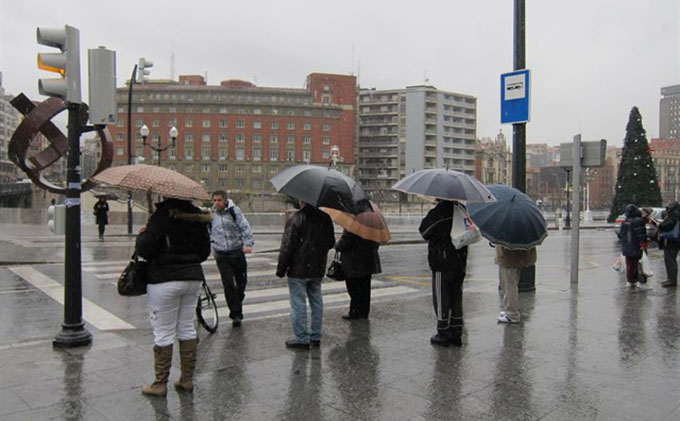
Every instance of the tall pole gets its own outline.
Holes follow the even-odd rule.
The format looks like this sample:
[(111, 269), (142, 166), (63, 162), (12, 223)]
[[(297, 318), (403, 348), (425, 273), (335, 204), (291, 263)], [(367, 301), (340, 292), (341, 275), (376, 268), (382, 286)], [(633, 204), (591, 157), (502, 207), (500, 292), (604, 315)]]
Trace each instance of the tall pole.
[(570, 216), (570, 212), (569, 181), (569, 177), (571, 170), (571, 168), (564, 168), (567, 173), (567, 178), (565, 183), (566, 197), (566, 209), (565, 228), (569, 228), (571, 225)]
[[(526, 123), (513, 123), (513, 144), (512, 167), (512, 186), (523, 192), (526, 192)], [(513, 70), (521, 70), (526, 68), (525, 49), (525, 0), (514, 0), (514, 39)]]
[[(132, 100), (132, 94), (134, 82), (136, 78), (137, 65), (135, 65), (130, 79), (128, 96), (127, 119), (127, 161), (128, 165), (132, 164), (132, 124), (131, 118)], [(133, 222), (132, 191), (128, 191), (128, 207), (127, 211), (128, 215), (128, 235), (132, 235), (133, 227)]]
[(68, 348), (89, 345), (92, 341), (92, 334), (84, 328), (82, 316), (81, 237), (81, 222), (80, 218), (81, 202), (81, 186), (80, 147), (79, 143), (81, 130), (79, 115), (81, 104), (77, 103), (68, 103), (68, 142), (67, 165), (67, 187), (65, 203), (66, 209), (65, 254), (64, 299), (64, 320), (61, 331), (57, 334), (53, 342), (53, 347)]
[(580, 204), (581, 200), (580, 196), (581, 192), (580, 186), (581, 182), (580, 178), (581, 170), (581, 135), (579, 134), (574, 137), (572, 149), (573, 167), (572, 175), (573, 197), (572, 203), (574, 204), (573, 221), (573, 227), (571, 231), (571, 262), (570, 279), (573, 284), (578, 283), (579, 257), (580, 223)]

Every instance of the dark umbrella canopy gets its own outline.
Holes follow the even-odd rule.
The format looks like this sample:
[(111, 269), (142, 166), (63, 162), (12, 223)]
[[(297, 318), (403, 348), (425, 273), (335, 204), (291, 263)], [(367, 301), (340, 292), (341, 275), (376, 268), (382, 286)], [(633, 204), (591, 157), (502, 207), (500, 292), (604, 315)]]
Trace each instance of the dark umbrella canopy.
[(417, 171), (411, 174), (395, 184), (392, 188), (407, 193), (417, 194), (431, 198), (435, 198), (447, 200), (460, 200), (470, 202), (490, 202), (495, 200), (493, 196), (482, 183), (467, 174), (454, 170), (437, 168), (439, 169), (425, 169)]
[(286, 168), (270, 180), (278, 193), (285, 194), (317, 207), (327, 207), (355, 214), (357, 213), (356, 202), (366, 199), (365, 193), (359, 184), (349, 177), (334, 169), (311, 165), (300, 165)]
[(512, 187), (497, 184), (488, 186), (488, 190), (496, 197), (496, 202), (486, 203), (473, 203), (468, 205), (468, 211), (471, 217), (485, 238), (494, 243), (510, 249), (527, 250), (541, 244), (547, 235), (547, 227), (546, 222), (540, 210), (529, 196)]

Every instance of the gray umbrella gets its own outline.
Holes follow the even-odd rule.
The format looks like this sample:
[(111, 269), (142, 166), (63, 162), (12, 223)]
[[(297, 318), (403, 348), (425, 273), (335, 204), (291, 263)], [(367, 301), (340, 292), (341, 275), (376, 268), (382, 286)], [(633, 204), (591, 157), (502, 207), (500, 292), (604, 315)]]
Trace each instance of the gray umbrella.
[(311, 165), (298, 165), (284, 169), (270, 180), (276, 189), (278, 193), (285, 194), (317, 207), (327, 207), (354, 214), (358, 212), (356, 202), (366, 199), (365, 193), (359, 184), (349, 177), (334, 169)]
[(447, 200), (460, 200), (470, 202), (491, 202), (495, 201), (493, 194), (480, 182), (473, 177), (459, 171), (437, 168), (439, 169), (425, 169), (417, 171), (398, 182), (391, 188), (407, 193), (417, 194), (431, 198), (437, 198)]

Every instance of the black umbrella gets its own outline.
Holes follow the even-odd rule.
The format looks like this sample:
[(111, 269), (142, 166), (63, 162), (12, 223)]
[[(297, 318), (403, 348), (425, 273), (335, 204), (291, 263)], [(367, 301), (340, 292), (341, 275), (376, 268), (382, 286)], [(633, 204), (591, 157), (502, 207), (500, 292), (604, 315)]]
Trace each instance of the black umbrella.
[(439, 169), (425, 169), (414, 172), (395, 184), (392, 188), (407, 193), (417, 194), (431, 198), (437, 198), (447, 200), (460, 200), (470, 202), (490, 202), (495, 200), (493, 196), (482, 183), (467, 174), (454, 170), (437, 168)]
[(358, 212), (356, 202), (367, 198), (360, 185), (349, 177), (334, 169), (311, 165), (299, 165), (292, 167), (286, 168), (270, 180), (279, 194), (285, 194), (305, 202), (316, 207), (326, 207), (336, 209), (354, 214)]
[(542, 243), (547, 235), (547, 225), (542, 213), (530, 197), (516, 189), (508, 186), (498, 184), (489, 186), (488, 189), (495, 197), (497, 201), (489, 203), (472, 203), (468, 205), (468, 213), (485, 238), (494, 243), (510, 249), (528, 250)]

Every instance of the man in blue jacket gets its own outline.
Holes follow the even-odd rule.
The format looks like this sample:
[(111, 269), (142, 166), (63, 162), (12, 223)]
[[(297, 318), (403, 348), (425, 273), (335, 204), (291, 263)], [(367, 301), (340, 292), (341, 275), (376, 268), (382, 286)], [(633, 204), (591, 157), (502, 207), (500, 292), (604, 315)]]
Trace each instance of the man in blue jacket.
[(245, 291), (247, 283), (247, 265), (245, 254), (251, 253), (254, 242), (251, 227), (241, 211), (228, 197), (224, 189), (213, 192), (213, 215), (211, 237), (216, 262), (220, 273), (226, 299), (230, 312), (229, 316), (234, 327), (239, 327), (243, 318), (242, 303), (245, 296)]

